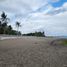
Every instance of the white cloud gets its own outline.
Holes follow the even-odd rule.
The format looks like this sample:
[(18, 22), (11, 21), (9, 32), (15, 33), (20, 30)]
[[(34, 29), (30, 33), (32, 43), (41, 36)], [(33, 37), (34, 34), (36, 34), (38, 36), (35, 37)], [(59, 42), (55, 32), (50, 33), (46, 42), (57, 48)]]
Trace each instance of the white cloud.
[[(22, 18), (23, 19), (23, 18), (26, 18), (28, 14), (30, 14), (32, 12), (36, 11), (36, 9), (38, 9), (40, 7), (44, 5), (47, 3), (47, 0), (11, 0), (11, 1), (10, 0), (4, 0), (0, 2), (0, 11), (5, 11), (5, 12), (12, 14), (12, 17), (14, 16), (15, 17), (14, 19), (16, 18), (17, 19), (17, 18)], [(12, 19), (13, 19), (13, 18)]]
[[(18, 21), (22, 22), (22, 28), (19, 29), (23, 32), (22, 33), (34, 32), (35, 31), (45, 30), (45, 31), (47, 35), (67, 35), (67, 29), (66, 31), (67, 27), (67, 3), (64, 3), (64, 5), (60, 7), (56, 8), (52, 7), (48, 2), (48, 0), (11, 0), (11, 3), (10, 0), (8, 0), (4, 1), (6, 0), (0, 2), (0, 11), (5, 11), (8, 15), (8, 17), (10, 17), (13, 23), (11, 23), (13, 25), (14, 29), (16, 28), (14, 24), (16, 23), (14, 23), (16, 20), (20, 20)], [(53, 2), (57, 2), (60, 0), (50, 0)]]
[(64, 2), (63, 8), (67, 9), (67, 1), (65, 4)]
[[(38, 30), (44, 30), (46, 32), (47, 35), (56, 35), (57, 36), (57, 35), (60, 35), (60, 36), (67, 35), (67, 12), (61, 13), (55, 15), (47, 15), (43, 13), (35, 13), (35, 14), (32, 14), (32, 16), (27, 20), (27, 23), (24, 23), (24, 27), (22, 27), (22, 31), (25, 33), (27, 32), (28, 29), (28, 33), (29, 31), (32, 32), (32, 31), (34, 32), (34, 31), (36, 31), (36, 30), (38, 31)], [(27, 26), (25, 27), (25, 26)], [(26, 25), (27, 24), (27, 25)]]

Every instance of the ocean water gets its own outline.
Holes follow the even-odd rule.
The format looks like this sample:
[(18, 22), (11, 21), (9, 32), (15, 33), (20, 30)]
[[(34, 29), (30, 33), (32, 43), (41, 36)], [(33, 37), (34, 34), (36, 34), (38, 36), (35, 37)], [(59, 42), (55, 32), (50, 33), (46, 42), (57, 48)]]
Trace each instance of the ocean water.
[(67, 36), (58, 36), (58, 38), (62, 38), (67, 39)]

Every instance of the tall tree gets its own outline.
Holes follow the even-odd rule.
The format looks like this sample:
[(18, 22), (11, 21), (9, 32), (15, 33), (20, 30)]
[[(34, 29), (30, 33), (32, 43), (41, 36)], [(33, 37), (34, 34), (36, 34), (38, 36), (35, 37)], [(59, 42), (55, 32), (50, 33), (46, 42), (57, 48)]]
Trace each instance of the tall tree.
[(0, 28), (1, 26), (1, 20), (0, 22)]
[(2, 27), (4, 31), (3, 33), (5, 34), (7, 25), (9, 18), (7, 18), (7, 14), (6, 16), (5, 12), (2, 12), (0, 20), (2, 24)]
[(11, 35), (12, 30), (12, 26), (10, 24), (7, 28), (7, 34)]
[(10, 24), (8, 27), (9, 30), (12, 30), (12, 28)]
[(0, 34), (1, 32), (1, 20), (0, 22)]
[(6, 16), (5, 12), (2, 12), (1, 17), (2, 21), (5, 21), (6, 17), (7, 19), (7, 14)]
[(20, 22), (16, 21), (17, 33), (18, 36), (19, 28), (20, 26), (21, 28), (21, 26)]

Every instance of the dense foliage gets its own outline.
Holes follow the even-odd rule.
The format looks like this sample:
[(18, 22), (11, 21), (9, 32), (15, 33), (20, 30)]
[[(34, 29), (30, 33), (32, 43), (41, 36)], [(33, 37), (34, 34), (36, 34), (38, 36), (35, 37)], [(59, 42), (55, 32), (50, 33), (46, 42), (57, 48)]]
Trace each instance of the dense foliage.
[[(18, 35), (16, 34), (21, 35), (21, 32), (14, 30), (13, 29), (11, 25), (9, 25), (7, 24), (11, 21), (8, 21), (11, 19), (7, 18), (7, 14), (6, 16), (5, 12), (2, 12), (0, 20), (0, 34), (4, 34), (13, 35)], [(19, 23), (19, 22), (18, 21), (18, 23)], [(19, 26), (19, 25), (18, 24), (18, 26)]]
[(34, 33), (22, 34), (25, 36), (36, 36), (41, 37), (45, 37), (45, 36), (44, 32), (34, 32)]

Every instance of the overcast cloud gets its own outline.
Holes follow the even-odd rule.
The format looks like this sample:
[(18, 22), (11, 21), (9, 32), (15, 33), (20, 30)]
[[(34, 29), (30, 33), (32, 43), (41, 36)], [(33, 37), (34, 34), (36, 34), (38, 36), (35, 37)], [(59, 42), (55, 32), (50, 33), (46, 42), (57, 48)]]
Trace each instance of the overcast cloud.
[(53, 7), (50, 2), (51, 1), (53, 3), (61, 1), (59, 0), (10, 0), (12, 1), (8, 0), (0, 0), (0, 13), (1, 15), (2, 11), (5, 11), (8, 16), (11, 20), (11, 23), (10, 24), (14, 27), (12, 28), (16, 29), (14, 23), (15, 25), (15, 21), (17, 21), (17, 20), (21, 22), (22, 26), (20, 29), (20, 30), (22, 33), (26, 33), (38, 31), (45, 31), (46, 35), (54, 35), (59, 36), (57, 35), (62, 36), (67, 36), (67, 2), (65, 2), (60, 6), (62, 7), (57, 6), (59, 7)]

